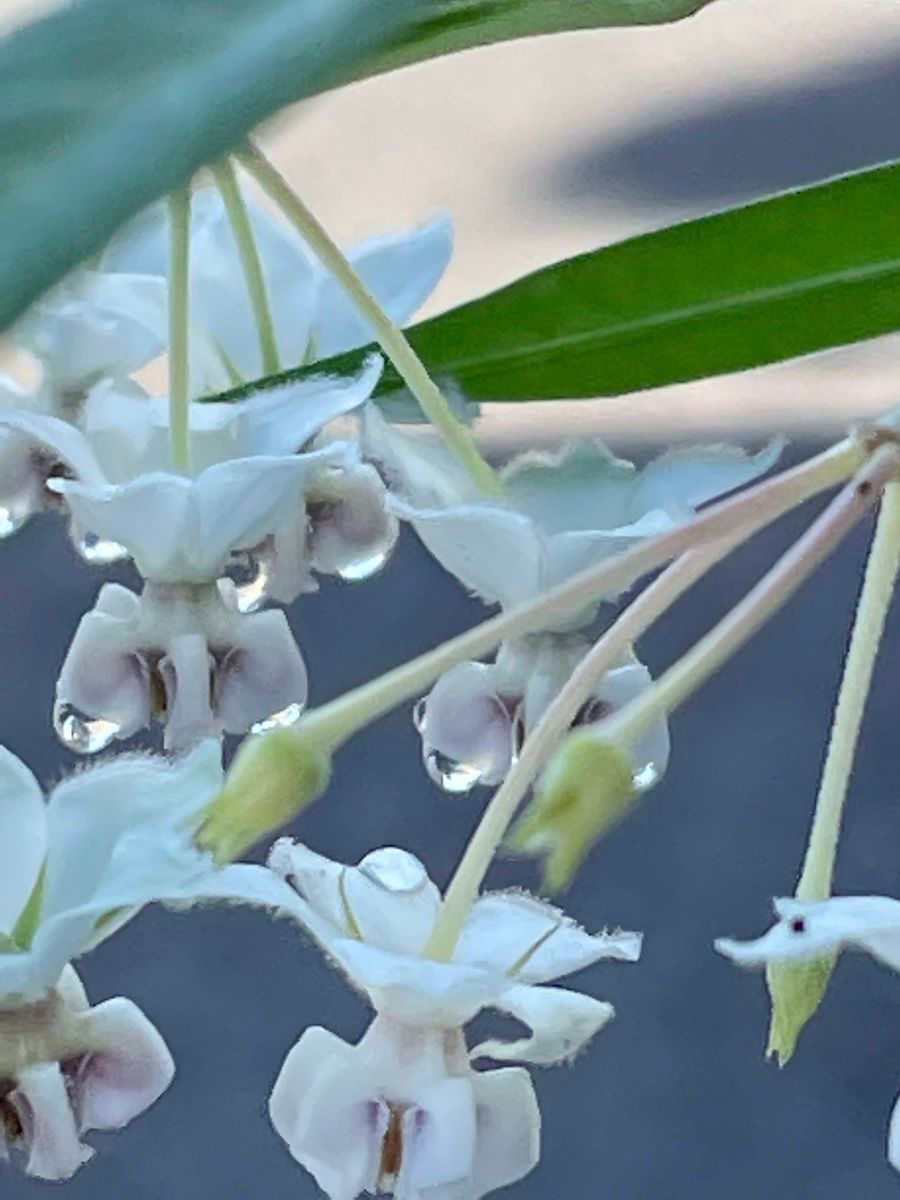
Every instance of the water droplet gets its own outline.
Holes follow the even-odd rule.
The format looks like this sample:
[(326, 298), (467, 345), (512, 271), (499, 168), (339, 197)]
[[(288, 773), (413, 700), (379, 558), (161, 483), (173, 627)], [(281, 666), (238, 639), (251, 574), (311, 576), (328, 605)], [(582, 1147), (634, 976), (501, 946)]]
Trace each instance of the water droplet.
[(268, 717), (253, 724), (250, 729), (250, 733), (257, 734), (264, 733), (277, 728), (291, 727), (301, 718), (304, 709), (304, 705), (295, 701)]
[(408, 893), (416, 891), (428, 881), (427, 871), (421, 861), (409, 852), (393, 847), (387, 847), (370, 852), (361, 861), (358, 868), (362, 874), (381, 887), (393, 893)]
[(432, 748), (427, 754), (425, 760), (426, 769), (430, 778), (448, 794), (462, 795), (467, 793), (480, 782), (484, 770), (473, 764), (455, 760)]
[(57, 699), (53, 711), (53, 725), (59, 739), (70, 750), (79, 754), (95, 754), (107, 747), (115, 739), (121, 728), (119, 724), (100, 717), (92, 718), (82, 713), (67, 701)]
[(123, 561), (130, 557), (129, 552), (125, 547), (114, 541), (102, 538), (92, 533), (86, 533), (80, 537), (76, 544), (76, 549), (83, 559), (91, 565), (104, 566)]
[(661, 772), (654, 762), (650, 762), (635, 772), (633, 777), (635, 788), (639, 791), (644, 791), (655, 785), (661, 777)]
[(346, 582), (357, 582), (367, 579), (379, 571), (385, 564), (389, 558), (394, 539), (374, 551), (370, 551), (365, 557), (347, 561), (337, 569), (337, 575)]
[(416, 702), (413, 708), (412, 715), (413, 724), (417, 732), (423, 734), (425, 730), (427, 715), (427, 698), (423, 697)]
[(8, 538), (17, 532), (26, 522), (30, 514), (28, 509), (14, 504), (0, 505), (0, 539)]
[(227, 576), (235, 583), (235, 596), (239, 611), (246, 613), (254, 611), (264, 602), (271, 576), (271, 563), (268, 555), (260, 551), (256, 553), (246, 551), (234, 552), (227, 566)]

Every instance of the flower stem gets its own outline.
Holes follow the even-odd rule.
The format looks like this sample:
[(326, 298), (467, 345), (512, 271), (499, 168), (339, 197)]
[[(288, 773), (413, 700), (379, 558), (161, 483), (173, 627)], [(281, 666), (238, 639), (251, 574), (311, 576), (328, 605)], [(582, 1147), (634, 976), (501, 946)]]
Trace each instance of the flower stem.
[(263, 372), (269, 376), (281, 370), (277, 341), (269, 296), (258, 247), (244, 198), (238, 183), (233, 164), (226, 159), (211, 167), (211, 172), (222, 198), (240, 259), (257, 331)]
[(570, 579), (533, 602), (498, 615), (409, 662), (307, 714), (295, 728), (313, 732), (320, 742), (336, 746), (404, 701), (422, 694), (441, 674), (463, 661), (477, 658), (493, 650), (503, 640), (540, 629), (561, 610), (582, 608), (603, 595), (617, 595), (646, 573), (700, 545), (736, 534), (742, 540), (815, 494), (843, 481), (865, 462), (871, 450), (865, 442), (853, 436), (804, 463), (710, 507), (690, 523), (670, 530)]
[(169, 401), (170, 455), (173, 470), (190, 474), (189, 399), (189, 282), (190, 214), (191, 201), (189, 189), (171, 193), (168, 199), (169, 229), (168, 313), (169, 351)]
[(696, 691), (767, 621), (780, 609), (799, 587), (830, 554), (876, 500), (884, 487), (900, 469), (900, 449), (895, 445), (886, 445), (877, 450), (868, 463), (838, 495), (807, 531), (727, 616), (661, 677), (651, 689), (604, 724), (604, 739), (629, 745), (663, 714), (671, 713)]
[(830, 894), (841, 820), (865, 706), (869, 692), (875, 663), (900, 565), (900, 483), (893, 481), (885, 488), (878, 521), (866, 568), (837, 702), (807, 850), (796, 892), (798, 898), (804, 900), (826, 899)]
[(259, 148), (251, 144), (240, 151), (238, 156), (242, 164), (284, 213), (324, 265), (333, 275), (375, 333), (377, 340), (427, 417), (482, 491), (495, 498), (502, 498), (503, 492), (496, 475), (481, 454), (468, 428), (456, 419), (450, 407), (403, 333), (391, 319), (317, 219)]
[(688, 552), (675, 562), (631, 604), (583, 658), (523, 744), (521, 754), (490, 801), (464, 853), (448, 887), (434, 929), (422, 953), (437, 960), (450, 961), (468, 912), (476, 899), (488, 868), (527, 790), (588, 697), (596, 690), (597, 685), (640, 635), (662, 615), (679, 597), (741, 540), (740, 534)]

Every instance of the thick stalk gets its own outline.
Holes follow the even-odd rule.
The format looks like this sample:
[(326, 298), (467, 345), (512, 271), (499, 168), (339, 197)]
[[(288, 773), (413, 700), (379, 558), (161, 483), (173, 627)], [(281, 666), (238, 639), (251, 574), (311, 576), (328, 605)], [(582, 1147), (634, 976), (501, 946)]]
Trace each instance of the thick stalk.
[(636, 639), (652, 625), (679, 597), (737, 544), (733, 537), (690, 551), (673, 564), (653, 583), (647, 587), (588, 652), (525, 741), (520, 756), (488, 804), (449, 884), (433, 931), (423, 953), (435, 959), (448, 961), (452, 956), (464, 922), (478, 894), (493, 857), (529, 787), (586, 700), (593, 694), (605, 674), (619, 661)]
[(880, 514), (866, 568), (836, 707), (808, 845), (796, 895), (803, 900), (826, 899), (831, 893), (833, 871), (843, 811), (863, 716), (878, 652), (900, 565), (900, 482), (888, 483), (884, 492)]
[(637, 579), (698, 545), (739, 534), (742, 540), (815, 494), (844, 480), (865, 462), (870, 450), (857, 438), (849, 438), (800, 465), (709, 508), (691, 522), (642, 543), (611, 560), (574, 576), (536, 601), (497, 616), (384, 675), (307, 714), (296, 728), (312, 735), (319, 744), (337, 745), (402, 702), (422, 694), (439, 676), (458, 663), (490, 653), (502, 640), (540, 629), (560, 610), (579, 609), (605, 595), (616, 595), (632, 585)]
[(606, 723), (603, 733), (609, 740), (629, 745), (662, 715), (672, 712), (696, 691), (767, 621), (774, 615), (827, 557), (877, 499), (885, 485), (896, 475), (900, 466), (900, 449), (895, 445), (886, 445), (876, 451), (869, 462), (839, 494), (807, 531), (728, 615), (662, 676), (652, 689)]
[(232, 163), (226, 159), (211, 168), (212, 175), (222, 198), (240, 259), (256, 328), (263, 371), (267, 375), (277, 373), (281, 367), (271, 306), (259, 251), (244, 198)]
[(296, 194), (284, 178), (257, 147), (251, 145), (239, 152), (238, 157), (244, 166), (281, 210), (345, 291), (364, 319), (373, 328), (377, 340), (427, 417), (482, 491), (496, 498), (502, 498), (503, 492), (496, 475), (480, 453), (468, 428), (456, 419), (450, 407), (403, 333), (391, 319), (317, 219)]
[(182, 190), (171, 194), (168, 199), (169, 231), (168, 314), (169, 350), (169, 400), (170, 456), (173, 470), (190, 474), (189, 349), (189, 261), (190, 239), (190, 191)]

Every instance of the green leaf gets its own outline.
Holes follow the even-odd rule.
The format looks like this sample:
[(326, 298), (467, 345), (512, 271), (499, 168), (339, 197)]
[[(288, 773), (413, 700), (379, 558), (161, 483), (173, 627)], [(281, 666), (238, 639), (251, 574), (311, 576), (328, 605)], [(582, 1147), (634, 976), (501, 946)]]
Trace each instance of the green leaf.
[(101, 247), (117, 227), (151, 201), (187, 182), (197, 169), (230, 151), (267, 116), (288, 104), (327, 87), (386, 44), (423, 0), (78, 0), (0, 42), (0, 328), (7, 328), (41, 292)]
[(486, 0), (426, 0), (420, 5), (423, 15), (389, 49), (371, 59), (354, 77), (358, 78), (481, 45), (543, 34), (608, 27), (659, 24), (680, 20), (697, 12), (713, 0), (577, 0)]
[[(900, 330), (900, 163), (891, 163), (643, 235), (548, 267), (412, 328), (407, 336), (434, 377), (454, 379), (472, 399), (495, 401), (609, 396), (756, 367)], [(273, 378), (272, 384), (313, 373), (355, 371), (369, 347)], [(379, 386), (379, 395), (397, 390), (401, 382), (389, 367)]]

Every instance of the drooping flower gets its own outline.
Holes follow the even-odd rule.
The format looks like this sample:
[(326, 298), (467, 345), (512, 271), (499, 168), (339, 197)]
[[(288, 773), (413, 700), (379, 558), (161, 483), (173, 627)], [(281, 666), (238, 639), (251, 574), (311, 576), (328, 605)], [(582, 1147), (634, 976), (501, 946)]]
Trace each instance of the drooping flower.
[[(209, 186), (193, 193), (191, 211), (191, 323), (200, 334), (200, 345), (214, 352), (197, 354), (192, 365), (192, 392), (196, 395), (225, 390), (239, 378), (252, 381), (264, 375), (254, 317), (234, 236), (219, 191)], [(322, 266), (296, 232), (247, 195), (245, 199), (268, 293), (282, 369), (312, 362), (373, 341), (373, 332), (337, 283)], [(348, 258), (393, 321), (404, 325), (432, 292), (446, 268), (452, 249), (452, 225), (443, 215), (410, 231), (379, 236), (348, 250)], [(165, 205), (156, 204), (143, 212), (115, 237), (100, 258), (103, 271), (138, 273), (164, 278), (168, 270), (168, 223)]]
[[(614, 457), (599, 443), (574, 443), (553, 455), (527, 453), (512, 461), (499, 474), (506, 501), (485, 496), (447, 450), (423, 438), (401, 433), (370, 406), (365, 412), (364, 439), (367, 451), (391, 483), (393, 509), (412, 524), (428, 550), (468, 589), (487, 603), (510, 609), (534, 600), (569, 577), (692, 518), (698, 506), (757, 477), (773, 464), (782, 447), (776, 442), (753, 457), (728, 447), (703, 447), (664, 454), (641, 470)], [(464, 663), (445, 674), (415, 710), (428, 772), (446, 791), (461, 793), (478, 784), (495, 785), (503, 779), (520, 746), (589, 648), (589, 640), (577, 632), (595, 620), (602, 600), (579, 610), (557, 612), (540, 630), (502, 646), (493, 664)], [(651, 685), (649, 673), (632, 653), (605, 678), (577, 718), (579, 725), (598, 721)], [(635, 783), (642, 790), (662, 776), (668, 760), (668, 732), (662, 718), (635, 751)]]
[[(418, 858), (394, 847), (373, 851), (355, 867), (344, 866), (284, 839), (271, 850), (270, 866), (294, 886), (302, 907), (294, 912), (353, 984), (367, 995), (377, 1015), (359, 1044), (349, 1045), (322, 1028), (308, 1029), (288, 1055), (271, 1095), (270, 1117), (295, 1159), (308, 1169), (332, 1200), (350, 1200), (363, 1191), (385, 1191), (407, 1200), (416, 1197), (474, 1199), (526, 1175), (539, 1157), (540, 1116), (528, 1072), (520, 1067), (476, 1072), (471, 1062), (480, 1057), (547, 1065), (572, 1058), (613, 1015), (612, 1006), (574, 991), (543, 985), (604, 957), (635, 961), (640, 953), (640, 935), (620, 932), (590, 936), (555, 907), (520, 892), (486, 894), (474, 904), (450, 961), (438, 961), (422, 956), (442, 900)], [(463, 1027), (485, 1007), (511, 1014), (529, 1028), (529, 1036), (513, 1041), (489, 1040), (467, 1051)]]
[(218, 744), (208, 742), (177, 764), (143, 756), (125, 756), (74, 776), (55, 787), (46, 802), (33, 774), (11, 753), (0, 749), (0, 1157), (21, 1153), (27, 1173), (46, 1179), (65, 1179), (93, 1154), (79, 1139), (87, 1130), (120, 1128), (154, 1102), (170, 1084), (175, 1066), (161, 1036), (134, 1003), (119, 997), (91, 1008), (70, 961), (112, 935), (144, 905), (157, 900), (183, 904), (203, 899), (240, 899), (272, 908), (295, 904), (295, 894), (264, 868), (241, 864), (220, 869), (193, 846), (192, 833), (223, 781)]

